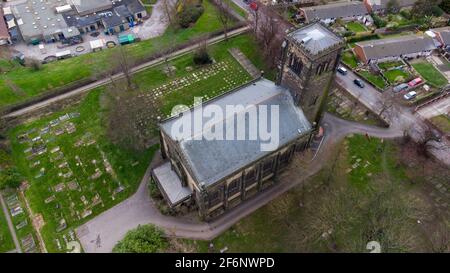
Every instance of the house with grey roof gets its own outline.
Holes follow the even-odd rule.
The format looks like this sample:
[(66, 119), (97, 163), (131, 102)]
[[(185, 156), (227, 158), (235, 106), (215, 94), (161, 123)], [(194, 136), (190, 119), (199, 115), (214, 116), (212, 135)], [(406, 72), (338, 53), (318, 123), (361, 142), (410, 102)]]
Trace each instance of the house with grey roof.
[[(374, 12), (376, 13), (385, 12), (386, 9), (390, 0), (364, 0), (364, 4), (365, 4), (369, 12)], [(395, 0), (398, 4), (399, 8), (403, 8), (412, 7), (417, 0)]]
[(11, 43), (11, 41), (9, 33), (7, 24), (4, 16), (3, 9), (0, 5), (0, 46), (3, 45)]
[(392, 38), (360, 42), (356, 43), (353, 49), (356, 56), (364, 63), (376, 62), (404, 57), (409, 57), (426, 56), (430, 55), (433, 50), (437, 48), (437, 47), (433, 39), (427, 35), (406, 35), (403, 36)]
[[(173, 116), (160, 123), (161, 154), (165, 162), (151, 171), (152, 183), (156, 183), (162, 195), (173, 210), (187, 204), (195, 204), (202, 219), (209, 220), (240, 204), (249, 198), (276, 183), (278, 175), (288, 167), (296, 151), (302, 151), (307, 148), (314, 133), (318, 129), (317, 124), (322, 114), (330, 85), (334, 77), (340, 54), (344, 44), (342, 39), (320, 23), (315, 23), (293, 31), (288, 34), (283, 44), (283, 60), (279, 74), (280, 78), (276, 83), (263, 78), (256, 80), (204, 103), (198, 104), (193, 108), (175, 112)], [(269, 138), (260, 132), (261, 128), (270, 128), (273, 138)], [(262, 148), (274, 139), (276, 144), (269, 149)], [(208, 114), (213, 109), (216, 114)]]
[(300, 8), (300, 15), (304, 18), (305, 22), (311, 22), (316, 20), (320, 20), (326, 23), (332, 22), (337, 19), (350, 20), (354, 20), (362, 16), (368, 15), (369, 13), (364, 3), (357, 1), (345, 1), (343, 2), (334, 2), (329, 4), (309, 7)]
[(439, 28), (431, 29), (431, 33), (432, 31), (436, 36), (436, 38), (439, 42), (442, 47), (446, 47), (450, 46), (450, 27), (441, 27), (443, 28)]

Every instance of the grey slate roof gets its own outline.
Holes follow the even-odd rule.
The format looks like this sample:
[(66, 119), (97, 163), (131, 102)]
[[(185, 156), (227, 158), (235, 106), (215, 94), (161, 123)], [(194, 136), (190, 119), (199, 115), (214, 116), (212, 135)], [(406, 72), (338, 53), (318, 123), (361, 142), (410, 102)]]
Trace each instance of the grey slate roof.
[(301, 28), (296, 30), (288, 34), (289, 38), (293, 39), (299, 43), (303, 44), (303, 47), (311, 53), (311, 54), (316, 55), (322, 51), (335, 46), (343, 42), (342, 38), (337, 35), (328, 29), (320, 23), (314, 23)]
[(119, 2), (114, 2), (114, 5), (125, 5), (132, 14), (134, 15), (141, 12), (145, 11), (145, 8), (139, 0), (122, 0)]
[(192, 192), (189, 187), (183, 187), (180, 179), (176, 173), (172, 170), (170, 162), (167, 162), (162, 165), (154, 169), (153, 173), (157, 178), (160, 183), (158, 183), (162, 186), (164, 193), (168, 198), (170, 202), (173, 206), (187, 198)]
[[(247, 121), (245, 125), (246, 131), (246, 140), (206, 140), (210, 135), (210, 131), (203, 128), (194, 128), (193, 132), (184, 139), (177, 139), (177, 136), (172, 134), (172, 126), (184, 120), (189, 121), (188, 114), (163, 121), (160, 128), (172, 139), (177, 140), (184, 157), (189, 164), (195, 179), (200, 183), (211, 184), (233, 173), (270, 153), (269, 151), (261, 151), (261, 143), (267, 143), (258, 136), (255, 140), (249, 140), (248, 134), (249, 126)], [(204, 104), (203, 108), (207, 105), (215, 105), (223, 109), (228, 105), (242, 105), (251, 109), (261, 105), (267, 105), (268, 118), (269, 122), (268, 128), (279, 126), (279, 147), (310, 131), (311, 126), (300, 108), (295, 105), (288, 90), (266, 79), (261, 79), (257, 81)], [(229, 116), (210, 126), (216, 128), (223, 128), (224, 132), (236, 129), (237, 116), (248, 118), (245, 110)], [(271, 106), (279, 105), (279, 121), (271, 125)], [(185, 113), (193, 115), (200, 112), (199, 108), (194, 108)], [(212, 120), (212, 118), (203, 118), (203, 124)], [(201, 140), (194, 140), (194, 136), (199, 136)], [(261, 117), (258, 110), (258, 121)]]
[(327, 19), (336, 18), (343, 18), (361, 16), (369, 13), (368, 12), (366, 6), (361, 2), (351, 1), (353, 2), (341, 2), (324, 5), (308, 7), (302, 9), (308, 22), (317, 19), (323, 20)]
[(78, 13), (83, 15), (112, 8), (113, 5), (111, 0), (71, 0), (71, 4), (74, 6)]
[(444, 45), (449, 45), (450, 43), (450, 27), (444, 27), (440, 28), (432, 29), (433, 32), (438, 33), (443, 41)]
[(436, 49), (433, 39), (428, 36), (408, 35), (394, 38), (368, 41), (356, 43), (356, 46), (362, 47), (367, 60), (374, 59), (379, 59), (387, 57), (404, 55), (416, 53)]

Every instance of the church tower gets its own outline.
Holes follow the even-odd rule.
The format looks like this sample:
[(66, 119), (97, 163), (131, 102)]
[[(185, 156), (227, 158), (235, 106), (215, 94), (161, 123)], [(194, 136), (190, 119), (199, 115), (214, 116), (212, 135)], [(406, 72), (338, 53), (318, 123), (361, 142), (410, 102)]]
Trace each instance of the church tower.
[(308, 25), (289, 33), (286, 37), (282, 45), (282, 50), (281, 61), (277, 77), (277, 84), (289, 89), (296, 104), (301, 107), (305, 115), (311, 123), (320, 121), (322, 114), (324, 110), (329, 90), (333, 82), (340, 56), (341, 51), (345, 44), (342, 38), (320, 23), (316, 22)]

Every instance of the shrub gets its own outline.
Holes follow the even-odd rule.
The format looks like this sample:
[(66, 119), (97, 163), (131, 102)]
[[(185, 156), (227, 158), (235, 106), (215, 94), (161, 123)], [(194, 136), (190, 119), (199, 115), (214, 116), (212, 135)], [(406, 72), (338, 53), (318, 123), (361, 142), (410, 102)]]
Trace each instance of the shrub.
[(203, 14), (204, 10), (203, 6), (200, 4), (189, 4), (191, 5), (186, 5), (178, 14), (178, 22), (181, 27), (186, 28), (197, 21), (202, 14)]
[(142, 225), (133, 230), (127, 232), (126, 236), (120, 241), (117, 244), (113, 249), (113, 252), (120, 253), (155, 253), (164, 251), (167, 247), (167, 242), (164, 237), (163, 231), (156, 227), (152, 225)]
[(29, 61), (28, 59), (27, 66), (28, 66), (34, 71), (39, 71), (42, 67), (42, 65), (40, 61), (34, 59), (30, 59)]
[(194, 54), (193, 60), (196, 65), (201, 65), (208, 64), (212, 62), (212, 60), (208, 52), (206, 45), (202, 45)]
[(382, 18), (375, 14), (373, 14), (371, 15), (374, 21), (374, 23), (377, 28), (381, 28), (386, 26), (387, 23)]
[(378, 39), (380, 38), (378, 34), (374, 33), (370, 33), (372, 34), (361, 35), (350, 37), (346, 39), (348, 43), (353, 43), (363, 41)]

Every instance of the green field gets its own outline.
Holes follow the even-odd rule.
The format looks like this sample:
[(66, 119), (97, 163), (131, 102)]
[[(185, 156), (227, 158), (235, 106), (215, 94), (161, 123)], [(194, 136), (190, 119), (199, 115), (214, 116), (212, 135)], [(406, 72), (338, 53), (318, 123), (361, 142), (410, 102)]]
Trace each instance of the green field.
[[(118, 48), (98, 52), (85, 54), (81, 56), (44, 65), (39, 71), (33, 71), (31, 68), (23, 67), (17, 64), (7, 70), (10, 72), (0, 74), (0, 109), (5, 106), (22, 102), (51, 90), (72, 84), (75, 82), (87, 79), (93, 77), (111, 67), (112, 62), (111, 60)], [(131, 60), (140, 60), (154, 54), (163, 49), (182, 44), (192, 39), (221, 29), (221, 24), (217, 17), (217, 9), (208, 1), (203, 1), (205, 10), (194, 26), (187, 29), (177, 29), (170, 27), (162, 36), (126, 46), (127, 54)], [(7, 66), (11, 66), (5, 61), (0, 61), (0, 67)]]
[(405, 64), (401, 61), (388, 61), (386, 62), (378, 63), (378, 67), (383, 70), (385, 70), (396, 67), (404, 65)]
[(358, 64), (358, 62), (356, 56), (350, 51), (346, 51), (348, 52), (344, 52), (342, 56), (342, 62), (343, 62), (347, 65), (352, 68), (355, 68)]
[[(91, 91), (81, 104), (36, 121), (18, 126), (9, 132), (9, 137), (12, 143), (14, 160), (20, 171), (30, 181), (30, 188), (25, 192), (34, 212), (42, 214), (45, 222), (42, 233), (47, 249), (51, 252), (65, 252), (64, 237), (68, 238), (75, 227), (122, 200), (135, 191), (148, 165), (157, 146), (143, 152), (129, 151), (111, 144), (105, 133), (105, 123), (108, 113), (103, 103), (108, 87), (103, 87)], [(169, 65), (176, 70), (172, 75), (165, 73), (166, 63), (135, 74), (132, 80), (139, 86), (139, 99), (150, 102), (157, 91), (162, 93), (162, 105), (154, 111), (163, 117), (170, 114), (172, 107), (178, 104), (192, 105), (194, 95), (208, 99), (248, 82), (252, 79), (248, 74), (234, 59), (228, 51), (229, 48), (239, 47), (261, 70), (265, 68), (254, 41), (247, 35), (242, 35), (210, 47), (209, 51), (216, 63), (203, 66), (195, 66), (191, 53), (171, 61)], [(40, 154), (32, 151), (39, 151), (40, 147), (45, 147), (45, 151)]]
[(431, 64), (427, 62), (421, 62), (417, 63), (413, 63), (412, 65), (417, 72), (430, 84), (437, 87), (442, 87), (448, 84), (448, 82), (446, 78)]
[(384, 80), (380, 75), (376, 75), (370, 72), (366, 71), (360, 71), (361, 76), (373, 84), (381, 89), (384, 89), (386, 86), (386, 84)]
[(409, 79), (411, 76), (411, 74), (401, 69), (394, 69), (387, 71), (383, 72), (383, 73), (386, 78), (391, 84), (394, 83), (402, 83)]
[(3, 253), (14, 249), (15, 248), (10, 231), (8, 227), (4, 213), (2, 208), (0, 205), (0, 253)]
[(345, 25), (345, 26), (347, 29), (348, 30), (356, 33), (360, 32), (364, 32), (368, 30), (360, 23), (358, 22), (350, 22)]
[[(415, 220), (427, 213), (433, 213), (432, 208), (423, 203), (427, 200), (417, 191), (420, 187), (414, 185), (406, 174), (406, 166), (401, 163), (400, 149), (396, 143), (373, 138), (369, 140), (362, 136), (357, 135), (348, 138), (338, 149), (328, 152), (336, 155), (322, 171), (307, 181), (304, 186), (299, 186), (284, 194), (237, 223), (221, 235), (212, 241), (215, 253), (226, 246), (230, 253), (249, 252), (367, 252), (366, 243), (373, 240), (380, 242), (383, 252), (402, 252), (429, 251), (428, 239)], [(202, 252), (209, 252), (209, 241), (184, 242)], [(291, 176), (300, 175), (296, 172)]]
[(444, 115), (439, 115), (441, 116), (437, 116), (430, 119), (431, 122), (443, 132), (446, 133), (450, 133), (450, 119), (448, 116)]

